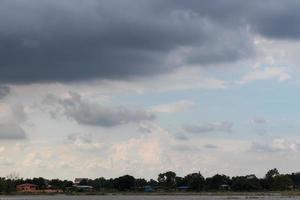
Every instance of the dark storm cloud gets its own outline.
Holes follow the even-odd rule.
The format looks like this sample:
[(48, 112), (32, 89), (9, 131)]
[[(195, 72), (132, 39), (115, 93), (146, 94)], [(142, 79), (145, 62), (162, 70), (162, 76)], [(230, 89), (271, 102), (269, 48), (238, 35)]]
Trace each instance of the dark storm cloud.
[[(208, 18), (203, 17), (197, 13), (192, 12), (187, 8), (170, 2), (152, 1), (104, 1), (52, 0), (34, 0), (26, 1), (4, 0), (0, 2), (0, 81), (7, 83), (24, 83), (54, 81), (69, 81), (84, 80), (96, 78), (113, 79), (152, 75), (168, 71), (184, 63), (189, 62), (199, 64), (204, 64), (233, 61), (252, 53), (248, 37), (241, 31), (232, 30)], [(231, 34), (232, 38), (229, 42), (224, 42)], [(181, 61), (174, 62), (175, 58)]]
[(248, 30), (254, 31), (268, 37), (279, 38), (298, 38), (300, 31), (298, 23), (300, 14), (298, 15), (299, 1), (213, 1), (158, 1), (154, 0), (148, 1), (139, 0), (109, 1), (92, 0), (88, 1), (70, 0), (32, 0), (26, 1), (18, 0), (1, 0), (0, 5), (0, 82), (7, 83), (21, 83), (86, 80), (99, 78), (104, 79), (125, 79), (130, 77), (154, 75), (169, 71), (181, 65), (188, 64), (202, 65), (236, 61), (253, 55), (252, 33)]
[(252, 15), (248, 17), (250, 22), (252, 23), (253, 29), (256, 29), (261, 35), (275, 39), (300, 39), (300, 24), (299, 26), (300, 15), (299, 11), (300, 5), (300, 1), (295, 0), (279, 1), (275, 1), (269, 0), (263, 3), (258, 3), (254, 6), (253, 6), (256, 11), (253, 11)]
[(170, 2), (175, 2), (177, 8), (183, 8), (190, 9), (197, 13), (214, 20), (226, 26), (231, 27), (236, 29), (240, 28), (244, 29), (249, 28), (265, 37), (280, 39), (300, 39), (300, 24), (299, 26), (300, 15), (299, 11), (300, 5), (300, 1), (296, 0), (288, 0), (284, 1), (278, 0), (267, 0), (263, 1), (257, 0), (248, 1), (230, 0), (225, 1), (219, 0), (209, 1), (211, 0), (205, 0), (200, 2), (196, 0), (182, 1), (176, 0)]

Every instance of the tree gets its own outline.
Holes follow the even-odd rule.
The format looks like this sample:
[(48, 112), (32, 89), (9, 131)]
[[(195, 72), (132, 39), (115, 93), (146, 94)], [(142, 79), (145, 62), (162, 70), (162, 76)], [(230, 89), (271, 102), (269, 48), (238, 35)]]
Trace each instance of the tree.
[(126, 191), (133, 190), (135, 186), (135, 179), (134, 177), (129, 175), (124, 175), (126, 176), (122, 176), (113, 180), (115, 181), (113, 183), (115, 188), (121, 191)]
[(88, 185), (88, 180), (86, 179), (82, 179), (79, 183), (79, 185)]
[(49, 181), (49, 183), (51, 187), (51, 188), (56, 189), (62, 189), (63, 187), (63, 181), (62, 181), (58, 179), (53, 179)]
[(295, 187), (298, 188), (300, 187), (300, 173), (298, 172), (296, 173), (292, 173), (290, 176), (290, 177), (293, 182)]
[(262, 188), (260, 181), (255, 175), (249, 175), (245, 176), (241, 176), (233, 177), (231, 183), (231, 187), (233, 190), (240, 191), (250, 191), (261, 190)]
[(44, 178), (40, 177), (38, 178), (34, 178), (32, 179), (32, 183), (38, 186), (38, 189), (45, 189), (46, 187), (46, 180)]
[(220, 189), (224, 186), (229, 186), (230, 182), (230, 178), (228, 176), (224, 175), (221, 175), (217, 174), (210, 178), (207, 178), (205, 181), (205, 189), (210, 190), (216, 190)]
[(274, 190), (287, 190), (291, 189), (291, 188), (293, 185), (292, 179), (287, 175), (279, 175), (275, 176), (273, 181), (272, 184), (271, 189)]
[(279, 175), (279, 173), (277, 169), (278, 168), (275, 168), (270, 170), (266, 173), (265, 177), (266, 179), (270, 178), (274, 178), (275, 176)]
[(67, 190), (65, 189), (69, 188), (73, 186), (73, 182), (68, 180), (64, 180), (63, 183), (63, 187), (60, 189)]
[(99, 178), (97, 178), (93, 180), (89, 180), (88, 183), (88, 185), (92, 186), (95, 190), (100, 191), (100, 190), (108, 187), (107, 180), (103, 177)]
[(278, 170), (275, 168), (273, 169), (272, 169), (267, 172), (263, 181), (263, 187), (266, 189), (271, 190), (274, 184), (273, 181), (274, 183), (274, 177), (278, 176), (279, 174)]
[(205, 183), (205, 180), (203, 176), (202, 176), (200, 172), (196, 173), (192, 173), (185, 176), (184, 179), (187, 184), (191, 190), (198, 191), (204, 190), (203, 189)]
[(137, 178), (139, 179), (135, 179), (135, 188), (138, 189), (142, 189), (147, 185), (147, 181), (143, 178)]
[(6, 179), (5, 184), (5, 191), (4, 189), (5, 193), (7, 193), (8, 194), (15, 191), (16, 189), (15, 181), (10, 179)]
[(159, 184), (156, 180), (152, 179), (150, 179), (147, 184), (149, 185), (153, 188), (157, 187)]
[(178, 177), (175, 178), (176, 186), (176, 187), (185, 186), (187, 186), (188, 185), (186, 180), (184, 178), (176, 176)]
[(169, 172), (161, 173), (158, 175), (158, 179), (159, 185), (166, 189), (166, 190), (170, 190), (175, 188), (176, 184), (176, 173), (171, 171), (167, 171)]
[(0, 190), (1, 194), (2, 194), (6, 193), (6, 182), (5, 178), (1, 177), (0, 178)]

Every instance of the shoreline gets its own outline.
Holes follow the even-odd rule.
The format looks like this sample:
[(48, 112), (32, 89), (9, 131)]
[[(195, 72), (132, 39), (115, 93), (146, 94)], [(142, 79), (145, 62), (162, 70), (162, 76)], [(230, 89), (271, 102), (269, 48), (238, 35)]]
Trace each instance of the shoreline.
[(86, 193), (82, 192), (78, 193), (74, 192), (75, 193), (21, 193), (1, 194), (0, 196), (250, 196), (254, 196), (252, 197), (259, 196), (285, 196), (283, 197), (292, 196), (300, 196), (300, 191), (273, 191), (263, 192), (265, 191), (257, 192), (237, 192), (227, 191), (225, 192), (153, 192), (149, 193), (143, 192), (94, 192)]

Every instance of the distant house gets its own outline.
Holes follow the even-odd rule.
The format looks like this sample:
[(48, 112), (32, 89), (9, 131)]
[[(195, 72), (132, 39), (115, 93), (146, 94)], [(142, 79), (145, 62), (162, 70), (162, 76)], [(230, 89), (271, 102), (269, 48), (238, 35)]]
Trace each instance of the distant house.
[(155, 191), (152, 186), (148, 185), (146, 186), (144, 186), (144, 192), (154, 192)]
[(230, 186), (227, 184), (223, 184), (221, 185), (220, 185), (219, 189), (224, 190), (230, 190)]
[(75, 185), (79, 185), (82, 181), (86, 181), (87, 183), (88, 179), (89, 178), (75, 178), (74, 183)]
[(50, 188), (42, 190), (43, 193), (50, 193), (48, 194), (55, 193), (63, 193), (63, 190), (59, 189), (48, 189)]
[(74, 186), (76, 190), (76, 191), (81, 192), (89, 192), (93, 191), (93, 187), (92, 186), (84, 185), (74, 185)]
[(177, 189), (179, 191), (184, 192), (188, 190), (189, 190), (189, 186), (178, 186)]
[(37, 189), (37, 185), (32, 184), (28, 183), (24, 183), (26, 184), (21, 184), (16, 186), (17, 191), (20, 192), (35, 192), (39, 191)]
[(246, 178), (247, 179), (256, 179), (256, 176), (252, 174), (251, 175), (247, 175)]
[(88, 192), (93, 191), (93, 187), (88, 185), (86, 185), (89, 179), (87, 178), (75, 178), (73, 188), (74, 189), (79, 192)]

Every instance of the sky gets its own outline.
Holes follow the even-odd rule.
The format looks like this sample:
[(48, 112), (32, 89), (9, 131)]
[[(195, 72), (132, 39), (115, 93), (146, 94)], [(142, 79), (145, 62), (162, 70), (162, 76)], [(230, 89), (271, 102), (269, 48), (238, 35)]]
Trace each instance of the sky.
[(270, 169), (275, 167), (282, 173), (298, 172), (300, 163), (300, 105), (300, 75), (299, 57), (300, 49), (300, 0), (267, 0), (263, 1), (217, 0), (88, 0), (0, 0), (0, 176), (4, 177), (14, 173), (24, 178), (31, 177), (59, 178), (72, 180), (76, 177), (95, 178), (99, 177), (112, 178), (127, 174), (156, 180), (158, 173), (172, 170), (180, 176), (199, 171), (206, 177), (219, 173), (231, 176), (253, 174), (262, 177)]

